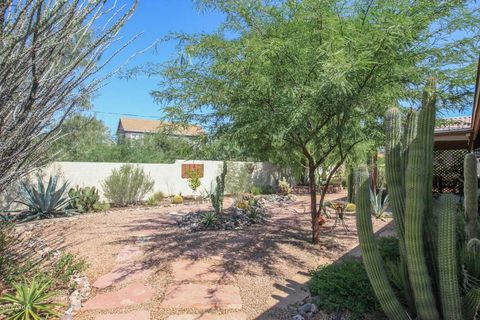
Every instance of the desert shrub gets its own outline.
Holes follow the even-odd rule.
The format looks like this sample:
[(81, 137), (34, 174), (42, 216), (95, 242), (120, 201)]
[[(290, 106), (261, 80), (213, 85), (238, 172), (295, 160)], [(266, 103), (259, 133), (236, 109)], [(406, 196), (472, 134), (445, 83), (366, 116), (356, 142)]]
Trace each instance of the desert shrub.
[(82, 213), (94, 211), (95, 209), (95, 203), (99, 202), (100, 196), (99, 198), (98, 190), (94, 187), (86, 187), (82, 188), (78, 186), (75, 188), (71, 188), (68, 193), (71, 200), (69, 205), (78, 212)]
[(127, 164), (120, 167), (120, 169), (113, 169), (111, 175), (103, 181), (102, 185), (105, 197), (114, 204), (125, 206), (125, 205), (137, 203), (143, 199), (145, 195), (153, 189), (154, 182), (152, 178), (144, 172), (143, 168), (137, 165), (131, 165)]
[(52, 303), (52, 299), (55, 295), (55, 293), (51, 291), (51, 282), (43, 280), (34, 279), (30, 281), (18, 284), (14, 284), (14, 293), (5, 295), (0, 297), (0, 302), (4, 302), (1, 306), (2, 313), (6, 314), (9, 319), (48, 319), (52, 316), (61, 316), (56, 310), (59, 304)]
[(273, 194), (275, 193), (275, 189), (273, 186), (267, 185), (263, 186), (257, 185), (250, 187), (250, 193), (252, 193), (254, 195), (269, 194)]
[(320, 267), (316, 270), (312, 272), (312, 277), (310, 281), (309, 286), (312, 295), (318, 295), (319, 299), (317, 302), (320, 309), (328, 313), (341, 312), (349, 312), (352, 319), (362, 319), (368, 315), (374, 315), (376, 320), (382, 318), (381, 309), (377, 301), (365, 270), (362, 263), (357, 261), (351, 260)]
[(71, 276), (78, 273), (86, 270), (87, 266), (86, 261), (82, 258), (80, 258), (71, 253), (62, 252), (60, 256), (51, 269), (48, 273), (47, 278), (55, 284), (62, 286), (69, 283)]
[(384, 261), (390, 261), (395, 262), (399, 261), (400, 257), (399, 248), (399, 243), (397, 238), (392, 236), (393, 237), (380, 237), (378, 240), (377, 244), (379, 248), (380, 253)]
[(155, 192), (152, 196), (147, 199), (147, 204), (150, 205), (156, 205), (160, 204), (165, 197), (163, 193), (159, 191), (160, 192)]
[(232, 195), (236, 198), (241, 194), (250, 191), (251, 187), (251, 178), (252, 174), (248, 164), (232, 163), (228, 162), (228, 173), (225, 179), (225, 189), (227, 193)]
[(183, 197), (180, 195), (174, 195), (176, 196), (172, 197), (171, 202), (174, 204), (182, 204), (183, 202)]
[(197, 170), (190, 170), (188, 173), (188, 183), (190, 188), (194, 191), (195, 191), (200, 187), (201, 183), (200, 176), (200, 172)]
[(68, 186), (68, 182), (65, 182), (57, 188), (58, 176), (51, 176), (46, 187), (41, 176), (38, 176), (36, 186), (32, 184), (22, 183), (22, 194), (21, 198), (18, 202), (28, 207), (28, 214), (21, 219), (25, 221), (48, 217), (65, 212), (65, 208), (70, 204), (70, 199), (66, 193), (66, 190)]
[(93, 206), (93, 210), (96, 212), (102, 211), (106, 211), (106, 210), (110, 209), (110, 204), (108, 202), (102, 201), (97, 201)]
[(353, 203), (348, 203), (345, 209), (346, 212), (355, 212), (356, 210), (356, 205)]
[(287, 182), (285, 178), (282, 178), (279, 182), (278, 186), (281, 194), (286, 195), (290, 194), (291, 190), (290, 184)]
[(249, 204), (250, 203), (246, 200), (240, 200), (236, 202), (236, 207), (239, 209), (243, 209), (243, 210), (248, 208)]

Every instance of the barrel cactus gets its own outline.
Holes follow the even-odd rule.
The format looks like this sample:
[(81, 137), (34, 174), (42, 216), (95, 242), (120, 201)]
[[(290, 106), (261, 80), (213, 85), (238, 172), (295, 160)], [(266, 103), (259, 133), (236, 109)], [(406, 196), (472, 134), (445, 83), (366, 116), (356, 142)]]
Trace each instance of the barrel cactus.
[[(403, 296), (392, 287), (376, 245), (371, 224), (371, 210), (369, 205), (368, 170), (361, 166), (356, 173), (356, 182), (357, 226), (364, 264), (378, 300), (389, 319), (420, 319), (424, 320), (449, 319), (477, 319), (480, 305), (480, 247), (478, 238), (477, 185), (476, 159), (474, 155), (468, 154), (465, 159), (465, 199), (465, 215), (458, 215), (458, 206), (453, 195), (443, 195), (438, 204), (433, 202), (432, 192), (433, 152), (433, 143), (435, 116), (435, 81), (430, 79), (424, 91), (422, 106), (418, 114), (410, 110), (404, 126), (401, 112), (395, 108), (388, 110), (386, 117), (386, 142), (385, 155), (386, 177), (399, 244), (400, 257), (399, 274), (404, 287)], [(465, 236), (460, 236), (457, 227), (462, 219), (466, 220)]]

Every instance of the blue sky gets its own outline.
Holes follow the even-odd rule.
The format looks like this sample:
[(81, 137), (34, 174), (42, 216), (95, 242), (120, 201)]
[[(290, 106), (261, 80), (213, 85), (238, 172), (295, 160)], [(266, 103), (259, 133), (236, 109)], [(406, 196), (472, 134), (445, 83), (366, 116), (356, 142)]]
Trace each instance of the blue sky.
[[(217, 12), (201, 12), (196, 9), (192, 0), (140, 0), (136, 11), (125, 27), (121, 30), (120, 34), (124, 42), (140, 33), (144, 33), (111, 62), (102, 72), (106, 73), (117, 68), (125, 63), (133, 54), (146, 48), (156, 40), (172, 32), (214, 32), (223, 20), (223, 16)], [(103, 120), (112, 131), (116, 129), (120, 114), (133, 114), (160, 118), (161, 114), (159, 105), (155, 104), (149, 92), (157, 87), (158, 79), (141, 76), (133, 79), (126, 80), (119, 77), (112, 77), (107, 82), (97, 93), (93, 101), (92, 113), (94, 111), (97, 118)], [(173, 57), (175, 53), (175, 43), (162, 43), (154, 50), (150, 50), (130, 60), (125, 67), (130, 68), (150, 62), (160, 63)], [(131, 0), (119, 0), (119, 4), (130, 4)], [(115, 45), (106, 54), (116, 51)]]

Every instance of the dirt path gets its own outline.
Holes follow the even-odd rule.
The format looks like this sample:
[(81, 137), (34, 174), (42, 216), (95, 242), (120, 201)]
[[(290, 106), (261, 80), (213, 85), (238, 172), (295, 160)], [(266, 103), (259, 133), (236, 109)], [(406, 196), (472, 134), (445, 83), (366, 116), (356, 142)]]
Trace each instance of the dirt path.
[[(269, 206), (267, 224), (253, 226), (245, 230), (186, 233), (176, 226), (176, 220), (180, 215), (196, 210), (209, 208), (209, 204), (155, 208), (135, 208), (45, 222), (44, 237), (52, 244), (85, 257), (89, 265), (87, 274), (92, 284), (92, 295), (75, 319), (118, 320), (166, 319), (170, 320), (289, 319), (291, 314), (288, 306), (307, 297), (306, 283), (309, 270), (338, 259), (357, 245), (354, 214), (346, 214), (346, 221), (350, 233), (338, 227), (332, 232), (328, 232), (334, 219), (328, 221), (319, 245), (310, 244), (310, 217), (308, 213), (308, 197), (302, 195), (295, 203), (283, 206)], [(376, 220), (373, 225), (376, 230), (384, 226), (388, 221)], [(334, 194), (329, 199), (343, 198), (346, 194)]]

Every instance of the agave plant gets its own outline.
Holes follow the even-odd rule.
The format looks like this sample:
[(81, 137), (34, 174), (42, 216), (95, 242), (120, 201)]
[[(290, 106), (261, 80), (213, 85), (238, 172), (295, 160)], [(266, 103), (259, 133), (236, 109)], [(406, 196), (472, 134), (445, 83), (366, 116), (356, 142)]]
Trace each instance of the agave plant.
[(212, 212), (208, 212), (204, 213), (201, 219), (201, 223), (206, 227), (210, 227), (216, 224), (218, 220), (217, 214), (215, 212), (211, 211)]
[(378, 219), (382, 217), (383, 213), (385, 212), (389, 205), (389, 198), (388, 193), (384, 198), (383, 195), (384, 191), (382, 187), (376, 194), (373, 190), (370, 190), (370, 199), (372, 210), (373, 215)]
[(25, 220), (32, 220), (38, 218), (63, 212), (72, 199), (65, 193), (68, 187), (68, 182), (63, 183), (58, 189), (57, 187), (58, 177), (54, 176), (51, 176), (46, 187), (41, 177), (38, 177), (37, 183), (37, 187), (23, 183), (21, 184), (22, 194), (22, 199), (18, 202), (27, 206), (28, 207), (29, 215)]
[(7, 315), (8, 319), (23, 320), (36, 320), (47, 319), (51, 316), (60, 316), (54, 309), (59, 306), (59, 304), (51, 303), (51, 298), (55, 296), (55, 292), (48, 292), (51, 283), (47, 281), (40, 281), (33, 279), (32, 281), (21, 284), (14, 284), (15, 294), (7, 294), (0, 297), (0, 301), (5, 303), (0, 310), (0, 314), (4, 314)]

